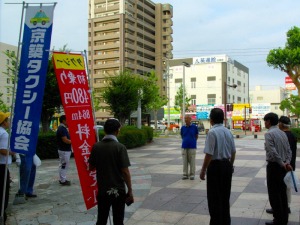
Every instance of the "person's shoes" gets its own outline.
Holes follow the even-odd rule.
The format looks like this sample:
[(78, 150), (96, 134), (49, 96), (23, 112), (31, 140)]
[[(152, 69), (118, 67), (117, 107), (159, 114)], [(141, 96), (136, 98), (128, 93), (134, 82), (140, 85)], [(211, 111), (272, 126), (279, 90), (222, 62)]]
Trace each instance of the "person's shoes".
[(184, 175), (182, 178), (182, 180), (187, 180), (188, 178), (188, 177)]
[(25, 195), (24, 194), (20, 194), (18, 192), (15, 196), (15, 198), (13, 202), (13, 205), (23, 204), (27, 202), (26, 199)]
[(191, 175), (190, 180), (194, 180), (195, 179), (193, 175), (192, 177)]
[(26, 197), (29, 198), (36, 198), (38, 196), (35, 194), (26, 194)]
[(265, 225), (277, 225), (272, 221), (268, 221), (270, 222), (265, 222)]
[(270, 209), (266, 209), (266, 213), (271, 214), (273, 214), (273, 209), (272, 208)]
[(70, 186), (71, 184), (71, 182), (67, 180), (66, 180), (63, 182), (59, 180), (59, 184), (63, 186)]

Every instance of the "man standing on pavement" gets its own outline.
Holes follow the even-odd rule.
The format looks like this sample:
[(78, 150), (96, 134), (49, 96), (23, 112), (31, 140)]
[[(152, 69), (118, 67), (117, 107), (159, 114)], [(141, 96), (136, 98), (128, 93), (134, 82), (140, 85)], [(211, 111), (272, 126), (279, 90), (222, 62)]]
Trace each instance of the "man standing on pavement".
[[(185, 125), (181, 127), (181, 132), (180, 132), (182, 140), (182, 148), (183, 168), (183, 175), (182, 179), (184, 180), (190, 178), (190, 180), (194, 180), (195, 172), (195, 161), (197, 144), (198, 134), (199, 134), (198, 129), (195, 125), (191, 123), (191, 117), (190, 115), (186, 115), (184, 119), (185, 119)], [(189, 173), (188, 168), (190, 168), (190, 172)]]
[[(1, 219), (0, 224), (4, 221), (3, 225), (7, 224), (5, 222), (7, 218), (6, 209), (8, 205), (9, 196), (10, 182), (9, 183), (10, 174), (8, 169), (8, 165), (11, 164), (12, 160), (12, 155), (15, 155), (15, 153), (9, 150), (8, 147), (8, 140), (9, 136), (6, 130), (7, 129), (8, 129), (10, 124), (9, 119), (10, 113), (5, 113), (0, 111), (0, 205), (0, 211)], [(2, 204), (4, 201), (4, 208), (2, 208)], [(4, 191), (5, 188), (5, 193)]]
[[(104, 131), (106, 135), (104, 137), (101, 141), (96, 143), (92, 148), (89, 160), (89, 170), (93, 170), (96, 169), (96, 174), (98, 186), (98, 194), (97, 198), (98, 206), (98, 217), (96, 225), (106, 225), (109, 214), (110, 208), (112, 205), (113, 219), (113, 224), (118, 225), (123, 225), (125, 210), (125, 203), (129, 205), (134, 201), (133, 197), (130, 172), (128, 168), (130, 163), (126, 147), (122, 144), (118, 142), (117, 136), (119, 133), (121, 125), (117, 119), (108, 119), (104, 125)], [(126, 194), (125, 183), (127, 187), (127, 192)]]
[(59, 183), (64, 186), (68, 186), (72, 184), (71, 183), (67, 178), (67, 171), (69, 167), (70, 161), (71, 151), (72, 153), (71, 142), (69, 132), (67, 128), (67, 123), (65, 114), (59, 117), (60, 124), (56, 133), (58, 148), (59, 162), (60, 160), (59, 171)]
[(288, 206), (286, 190), (286, 186), (284, 182), (284, 177), (286, 174), (286, 172), (292, 170), (292, 168), (290, 164), (291, 156), (292, 155), (288, 139), (286, 134), (277, 127), (278, 121), (278, 115), (272, 112), (265, 115), (264, 117), (265, 127), (269, 130), (265, 135), (265, 141), (266, 161), (268, 162), (266, 170), (267, 176), (267, 183), (268, 193), (270, 204), (273, 210), (273, 221), (264, 223), (267, 225), (287, 225), (288, 221)]
[(211, 219), (210, 220), (210, 225), (231, 225), (230, 208), (230, 198), (233, 167), (236, 151), (234, 140), (230, 130), (223, 126), (224, 114), (222, 109), (215, 108), (211, 110), (210, 117), (210, 122), (212, 126), (207, 135), (204, 150), (205, 156), (200, 175), (200, 180), (205, 180), (205, 176), (207, 173), (207, 194), (208, 206)]

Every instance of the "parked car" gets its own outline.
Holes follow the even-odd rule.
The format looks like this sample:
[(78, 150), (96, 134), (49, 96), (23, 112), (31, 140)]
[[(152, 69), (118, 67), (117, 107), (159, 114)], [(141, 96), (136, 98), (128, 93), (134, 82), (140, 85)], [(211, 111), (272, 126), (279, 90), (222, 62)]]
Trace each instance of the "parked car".
[(169, 124), (166, 122), (165, 121), (165, 125), (168, 127), (171, 127), (168, 129), (173, 130), (173, 128), (179, 129), (180, 128), (178, 124), (174, 122), (170, 122), (170, 126), (167, 125)]
[[(166, 129), (166, 125), (158, 121), (157, 122), (157, 129), (160, 130), (165, 130)], [(155, 128), (155, 123), (156, 122), (152, 121), (151, 120), (150, 125), (154, 130)]]

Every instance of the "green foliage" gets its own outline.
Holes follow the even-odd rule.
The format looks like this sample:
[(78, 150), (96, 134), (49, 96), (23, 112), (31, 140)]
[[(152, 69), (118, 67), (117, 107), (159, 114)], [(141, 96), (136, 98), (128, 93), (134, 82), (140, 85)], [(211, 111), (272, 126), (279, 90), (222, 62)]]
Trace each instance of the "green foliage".
[(300, 97), (300, 40), (300, 28), (295, 26), (294, 25), (287, 33), (287, 41), (284, 48), (272, 49), (269, 53), (266, 60), (268, 64), (268, 66), (275, 68), (273, 69), (278, 69), (286, 73), (290, 77), (297, 88), (298, 90), (298, 94)]
[[(175, 98), (175, 101), (174, 106), (175, 110), (180, 111), (181, 111), (182, 114), (183, 104), (183, 86), (181, 83), (181, 85), (177, 91)], [(192, 101), (190, 100), (192, 99), (187, 97), (186, 89), (184, 89), (185, 93), (185, 109), (188, 109), (189, 105), (190, 106), (189, 102)]]
[(281, 102), (279, 107), (282, 111), (286, 109), (288, 110), (299, 118), (300, 112), (300, 97), (295, 95), (290, 95), (290, 97), (285, 99)]
[(39, 133), (36, 151), (36, 154), (42, 159), (54, 159), (58, 158), (56, 134), (55, 132), (49, 131), (50, 132), (43, 133)]
[(300, 128), (291, 128), (291, 132), (297, 137), (298, 143), (300, 140)]
[(6, 105), (2, 99), (3, 93), (0, 93), (0, 111), (4, 112), (8, 112), (9, 111), (9, 107)]

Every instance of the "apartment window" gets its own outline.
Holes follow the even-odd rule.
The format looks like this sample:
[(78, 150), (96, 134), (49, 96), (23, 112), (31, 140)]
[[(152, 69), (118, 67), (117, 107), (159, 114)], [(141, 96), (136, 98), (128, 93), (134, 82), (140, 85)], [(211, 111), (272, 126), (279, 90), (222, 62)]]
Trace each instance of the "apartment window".
[(241, 97), (237, 97), (238, 104), (239, 103), (241, 103)]
[(9, 66), (9, 62), (10, 62), (8, 58), (6, 61), (7, 66), (8, 64)]
[(208, 76), (207, 79), (207, 81), (215, 81), (216, 80), (216, 76)]
[(10, 84), (10, 78), (7, 78), (7, 84)]
[(262, 101), (263, 100), (263, 96), (258, 96), (257, 99), (257, 101)]
[(182, 83), (182, 79), (175, 79), (175, 83)]
[(191, 78), (191, 87), (192, 89), (196, 88), (196, 78)]
[(7, 97), (7, 103), (10, 103), (10, 97)]
[(191, 95), (191, 105), (196, 105), (196, 95)]
[(10, 92), (10, 88), (7, 88), (7, 89), (6, 93), (9, 94)]
[(216, 104), (216, 94), (208, 94), (207, 97), (207, 104)]

